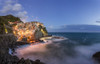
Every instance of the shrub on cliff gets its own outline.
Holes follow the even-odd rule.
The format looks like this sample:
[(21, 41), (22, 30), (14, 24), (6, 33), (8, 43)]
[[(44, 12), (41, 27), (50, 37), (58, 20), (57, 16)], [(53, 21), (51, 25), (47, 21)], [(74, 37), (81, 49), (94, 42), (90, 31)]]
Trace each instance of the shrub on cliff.
[(5, 25), (10, 26), (11, 28), (11, 26), (8, 22), (8, 21), (13, 22), (17, 21), (22, 22), (19, 18), (12, 15), (8, 15), (4, 16), (0, 16), (0, 34), (5, 34), (5, 27), (7, 29), (8, 33), (12, 33), (12, 30), (10, 28), (3, 26)]

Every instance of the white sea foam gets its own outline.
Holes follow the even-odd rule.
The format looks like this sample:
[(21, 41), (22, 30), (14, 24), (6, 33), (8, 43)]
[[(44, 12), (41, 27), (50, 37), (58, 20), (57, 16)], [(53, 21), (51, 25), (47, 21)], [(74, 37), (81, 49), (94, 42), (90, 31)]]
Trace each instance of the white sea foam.
[(40, 59), (41, 61), (47, 64), (95, 64), (97, 63), (92, 60), (92, 56), (95, 52), (100, 51), (100, 43), (88, 46), (75, 46), (70, 43), (68, 42), (70, 41), (61, 41), (63, 42), (59, 41), (61, 42), (54, 42), (42, 43), (35, 45), (29, 45), (29, 46), (16, 49), (17, 54), (16, 55), (20, 58), (24, 57), (26, 59), (28, 58), (32, 60)]

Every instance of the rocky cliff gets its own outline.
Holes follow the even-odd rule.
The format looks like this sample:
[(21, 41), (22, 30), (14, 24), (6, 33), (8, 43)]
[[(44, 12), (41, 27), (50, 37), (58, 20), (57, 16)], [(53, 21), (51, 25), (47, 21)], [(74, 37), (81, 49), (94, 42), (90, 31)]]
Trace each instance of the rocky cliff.
[[(13, 34), (12, 31), (13, 30), (4, 26), (6, 25), (11, 27), (13, 26), (9, 24), (8, 21), (12, 22), (16, 21), (23, 22), (17, 17), (15, 17), (11, 15), (6, 15), (8, 16), (0, 16), (0, 64), (44, 64), (42, 61), (41, 63), (39, 59), (33, 61), (28, 59), (25, 60), (24, 58), (19, 59), (18, 57), (10, 55), (9, 53), (9, 49), (13, 49), (11, 50), (14, 51), (14, 49), (17, 45), (18, 46), (26, 44), (30, 44), (26, 42), (16, 42), (16, 38)], [(6, 31), (7, 30), (9, 34), (6, 34), (5, 30)]]
[(7, 29), (8, 33), (12, 33), (12, 30), (9, 28), (4, 26), (6, 25), (11, 27), (11, 25), (7, 22), (13, 22), (17, 21), (22, 22), (19, 18), (12, 15), (7, 15), (5, 16), (0, 16), (0, 34), (5, 34), (5, 27)]

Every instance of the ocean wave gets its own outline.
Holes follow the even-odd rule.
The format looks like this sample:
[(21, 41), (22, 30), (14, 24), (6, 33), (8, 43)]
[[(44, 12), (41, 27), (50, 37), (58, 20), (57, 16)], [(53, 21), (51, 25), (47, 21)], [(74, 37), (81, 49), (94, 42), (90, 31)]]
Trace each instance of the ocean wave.
[(41, 43), (36, 45), (30, 45), (26, 47), (20, 47), (16, 49), (16, 53), (17, 51), (16, 55), (20, 58), (22, 58), (22, 57), (26, 59), (28, 58), (32, 60), (40, 59), (41, 61), (47, 64), (96, 64), (96, 62), (94, 63), (93, 59), (92, 61), (92, 56), (95, 52), (100, 51), (100, 43), (91, 45), (89, 46), (81, 45), (77, 45), (77, 46), (73, 44), (73, 42), (69, 40), (64, 41), (66, 40), (62, 41), (52, 42), (45, 43)]

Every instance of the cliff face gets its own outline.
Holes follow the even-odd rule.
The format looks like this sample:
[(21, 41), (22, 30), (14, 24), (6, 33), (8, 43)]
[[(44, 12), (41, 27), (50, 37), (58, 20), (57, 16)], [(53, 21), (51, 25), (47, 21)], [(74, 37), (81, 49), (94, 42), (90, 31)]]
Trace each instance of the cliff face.
[(39, 40), (39, 38), (43, 37), (48, 35), (48, 33), (45, 26), (41, 23), (36, 21), (24, 23), (17, 17), (15, 17), (11, 15), (6, 15), (8, 16), (0, 16), (0, 34), (13, 33), (14, 33), (14, 34), (18, 39), (20, 41), (24, 38), (22, 37), (26, 37), (28, 42), (33, 41)]
[[(25, 60), (24, 58), (20, 59), (18, 57), (10, 55), (9, 52), (9, 48), (13, 49), (11, 50), (14, 51), (14, 48), (21, 45), (28, 44), (27, 42), (16, 42), (16, 37), (11, 33), (13, 33), (12, 26), (14, 25), (15, 27), (16, 25), (13, 24), (13, 25), (11, 25), (10, 25), (8, 21), (12, 22), (10, 23), (17, 21), (22, 22), (20, 23), (24, 23), (17, 17), (15, 17), (11, 15), (6, 15), (8, 16), (0, 16), (0, 64), (45, 64), (39, 61), (41, 60), (38, 60), (34, 61), (27, 59)], [(10, 34), (6, 34), (6, 30), (7, 32)]]
[(27, 42), (34, 42), (39, 40), (40, 38), (48, 35), (47, 31), (45, 27), (42, 23), (38, 22), (28, 22), (24, 23), (19, 23), (13, 27), (13, 30), (14, 34), (18, 39), (18, 41), (20, 41), (24, 38), (28, 39), (27, 40)]
[(28, 59), (25, 60), (24, 58), (19, 59), (18, 57), (10, 55), (9, 52), (9, 48), (13, 49), (11, 50), (14, 51), (14, 48), (17, 46), (21, 45), (26, 44), (25, 42), (21, 43), (23, 42), (16, 42), (16, 39), (14, 35), (10, 34), (9, 35), (5, 34), (7, 35), (0, 35), (0, 64), (45, 64), (42, 62), (40, 62), (40, 60), (33, 61)]

